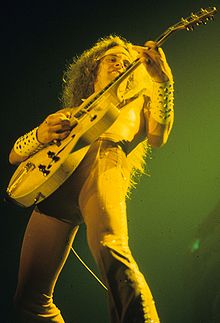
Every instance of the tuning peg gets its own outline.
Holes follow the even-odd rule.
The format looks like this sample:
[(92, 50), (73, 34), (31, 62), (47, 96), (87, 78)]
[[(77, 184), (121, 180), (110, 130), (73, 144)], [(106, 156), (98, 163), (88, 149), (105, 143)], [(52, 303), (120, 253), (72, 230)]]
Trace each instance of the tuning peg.
[(201, 8), (200, 12), (201, 11), (203, 13), (207, 13), (209, 11), (207, 9)]
[(198, 26), (202, 24), (202, 20), (200, 20), (196, 22), (197, 27)]
[(191, 13), (191, 17), (194, 19), (198, 18), (198, 15), (194, 13)]
[(188, 20), (182, 17), (181, 20), (183, 23), (188, 23)]
[(193, 31), (194, 29), (195, 28), (191, 25), (192, 26), (189, 26), (185, 29), (188, 31)]

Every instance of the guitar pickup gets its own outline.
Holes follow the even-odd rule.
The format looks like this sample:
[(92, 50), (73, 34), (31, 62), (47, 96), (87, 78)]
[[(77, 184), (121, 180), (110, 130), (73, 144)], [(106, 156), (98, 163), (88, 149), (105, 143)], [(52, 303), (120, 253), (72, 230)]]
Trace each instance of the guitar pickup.
[(47, 154), (49, 158), (50, 158), (55, 162), (56, 162), (61, 158), (57, 156), (55, 152), (49, 151), (48, 150)]
[(42, 172), (44, 176), (48, 176), (50, 172), (51, 171), (47, 170), (45, 165), (40, 164), (38, 167), (40, 172)]

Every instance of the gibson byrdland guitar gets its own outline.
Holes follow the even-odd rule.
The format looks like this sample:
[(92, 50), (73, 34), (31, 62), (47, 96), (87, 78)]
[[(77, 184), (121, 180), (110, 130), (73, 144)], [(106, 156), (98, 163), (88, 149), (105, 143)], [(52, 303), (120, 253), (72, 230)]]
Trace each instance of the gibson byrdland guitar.
[[(8, 197), (20, 205), (26, 207), (39, 203), (59, 188), (64, 182), (75, 170), (87, 152), (91, 144), (104, 132), (112, 125), (119, 115), (121, 108), (127, 103), (121, 101), (118, 94), (118, 90), (119, 86), (142, 62), (138, 57), (125, 71), (118, 76), (100, 92), (93, 95), (83, 102), (74, 112), (73, 119), (78, 121), (77, 126), (74, 127), (68, 137), (60, 142), (52, 143), (28, 158), (18, 166), (10, 181), (7, 190)], [(217, 10), (214, 6), (213, 8), (202, 9), (198, 12), (185, 19), (183, 18), (176, 24), (167, 29), (161, 36), (155, 40), (160, 47), (170, 35), (179, 30), (193, 30), (195, 26), (202, 24), (206, 24), (207, 21), (212, 19)]]

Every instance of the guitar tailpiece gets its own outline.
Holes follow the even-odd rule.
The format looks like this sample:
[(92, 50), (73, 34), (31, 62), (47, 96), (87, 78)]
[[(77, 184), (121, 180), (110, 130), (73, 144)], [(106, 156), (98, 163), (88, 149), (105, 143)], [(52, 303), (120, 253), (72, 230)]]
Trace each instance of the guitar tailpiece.
[(173, 93), (174, 91), (173, 86), (173, 82), (168, 81), (168, 82), (159, 83), (155, 82), (153, 82), (153, 90), (150, 107), (150, 111), (152, 116), (158, 123), (163, 124), (168, 124), (171, 120), (173, 116), (174, 108), (173, 110), (174, 104), (174, 98)]
[(19, 155), (23, 157), (28, 157), (31, 155), (32, 155), (44, 147), (45, 145), (42, 144), (38, 141), (37, 134), (38, 127), (35, 128), (29, 132), (18, 138), (14, 145), (14, 151)]

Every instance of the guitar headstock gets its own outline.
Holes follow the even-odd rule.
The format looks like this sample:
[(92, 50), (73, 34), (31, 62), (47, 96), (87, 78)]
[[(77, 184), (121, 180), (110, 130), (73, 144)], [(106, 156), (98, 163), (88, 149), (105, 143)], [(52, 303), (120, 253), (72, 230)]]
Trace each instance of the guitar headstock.
[(202, 9), (196, 13), (192, 13), (189, 17), (185, 18), (181, 18), (181, 20), (176, 24), (170, 27), (161, 35), (155, 40), (157, 42), (158, 46), (161, 46), (170, 35), (175, 32), (179, 30), (188, 30), (186, 31), (194, 30), (195, 27), (201, 25), (201, 24), (205, 24), (209, 21), (214, 19), (214, 15), (218, 12), (216, 7), (208, 7), (210, 8)]
[(181, 18), (181, 21), (172, 27), (171, 27), (174, 31), (177, 30), (182, 30), (184, 29), (188, 31), (193, 30), (194, 30), (195, 27), (201, 25), (201, 24), (205, 24), (209, 21), (214, 19), (214, 16), (217, 12), (217, 8), (215, 7), (208, 7), (210, 8), (202, 9), (196, 13), (192, 13), (189, 17), (185, 18)]

